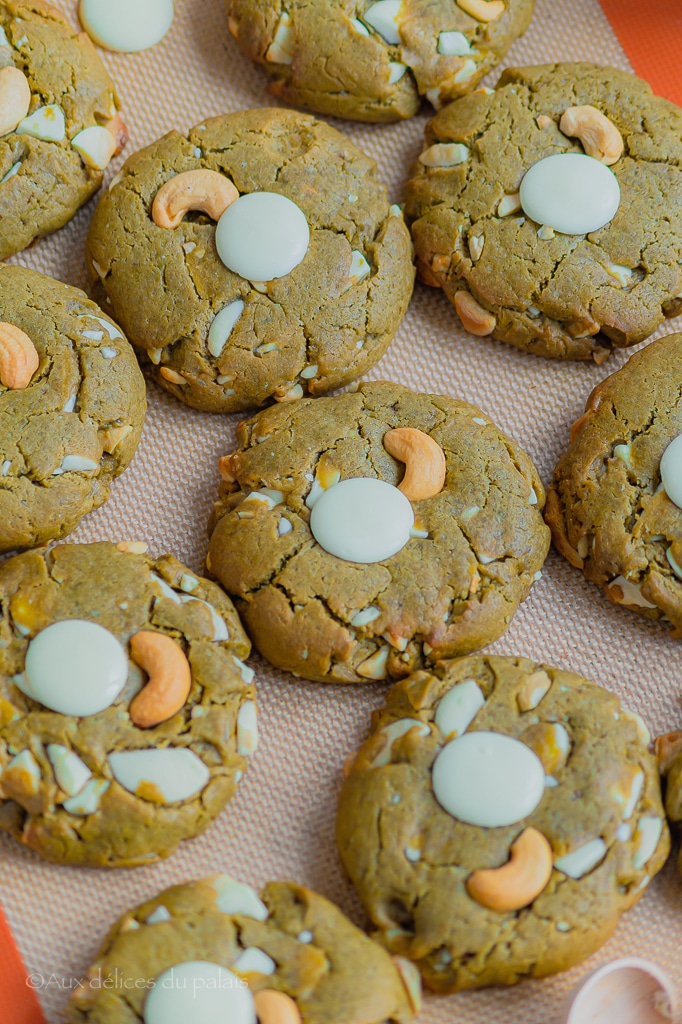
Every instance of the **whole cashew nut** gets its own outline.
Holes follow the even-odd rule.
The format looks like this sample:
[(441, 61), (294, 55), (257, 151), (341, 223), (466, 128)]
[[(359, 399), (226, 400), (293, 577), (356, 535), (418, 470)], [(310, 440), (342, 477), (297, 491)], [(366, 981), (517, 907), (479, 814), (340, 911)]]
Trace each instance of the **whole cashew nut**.
[(11, 390), (25, 390), (39, 365), (39, 355), (30, 337), (18, 328), (11, 324), (2, 321), (0, 325), (0, 381), (3, 385)]
[(3, 136), (15, 130), (28, 113), (31, 101), (31, 90), (25, 74), (19, 68), (12, 66), (5, 66), (0, 71), (0, 136)]
[(505, 8), (505, 3), (501, 0), (456, 0), (458, 6), (477, 20), (487, 24), (500, 18), (504, 12)]
[(624, 148), (622, 136), (616, 127), (606, 116), (593, 106), (586, 105), (568, 108), (561, 117), (559, 128), (564, 135), (579, 138), (587, 155), (592, 156), (607, 165), (615, 164), (622, 155)]
[(229, 205), (239, 197), (238, 191), (233, 183), (224, 175), (208, 169), (198, 169), (178, 174), (163, 185), (156, 195), (152, 209), (152, 218), (157, 226), (167, 229), (176, 229), (189, 211), (201, 211), (207, 213), (213, 220), (218, 221)]
[(446, 472), (446, 462), (443, 450), (435, 440), (423, 431), (413, 428), (407, 427), (388, 430), (384, 436), (383, 443), (386, 450), (392, 456), (405, 464), (405, 473), (399, 488), (410, 501), (420, 501), (434, 496), (442, 491), (444, 485)]
[(546, 886), (551, 876), (553, 865), (552, 849), (547, 839), (536, 829), (528, 827), (512, 845), (510, 860), (500, 868), (475, 871), (468, 879), (466, 885), (469, 895), (481, 905), (499, 912), (508, 912), (518, 910), (530, 905)]
[(476, 336), (486, 336), (492, 334), (496, 326), (496, 317), (483, 308), (469, 292), (461, 290), (455, 293), (454, 300), (455, 309), (465, 329)]
[(254, 994), (254, 1002), (259, 1024), (301, 1024), (302, 1020), (298, 1007), (294, 1000), (283, 992), (272, 989), (265, 989)]
[(191, 686), (191, 672), (188, 660), (179, 645), (170, 637), (162, 633), (150, 631), (142, 631), (133, 635), (130, 642), (131, 655), (135, 662), (148, 673), (149, 679), (146, 685), (134, 699), (130, 707), (130, 717), (134, 725), (140, 728), (150, 728), (168, 720), (184, 706)]

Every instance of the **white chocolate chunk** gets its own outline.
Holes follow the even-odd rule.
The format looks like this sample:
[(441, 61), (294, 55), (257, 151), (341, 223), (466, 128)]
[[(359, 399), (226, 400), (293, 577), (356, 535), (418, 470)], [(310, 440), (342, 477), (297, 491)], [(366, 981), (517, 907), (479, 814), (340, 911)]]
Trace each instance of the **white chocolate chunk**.
[(352, 31), (359, 35), (367, 37), (370, 33), (366, 26), (358, 19), (354, 18), (353, 19), (349, 19), (349, 23), (352, 29)]
[(150, 925), (166, 922), (171, 919), (171, 914), (164, 905), (159, 905), (146, 919), (145, 924)]
[(181, 595), (180, 599), (182, 603), (186, 603), (190, 601), (198, 602), (206, 607), (209, 611), (211, 617), (213, 629), (212, 641), (219, 642), (226, 641), (229, 637), (227, 626), (223, 618), (219, 615), (214, 606), (204, 600), (186, 595)]
[(77, 398), (77, 393), (74, 393), (67, 401), (63, 406), (61, 411), (69, 413), (74, 411)]
[(104, 336), (104, 332), (100, 331), (92, 331), (86, 330), (82, 332), (82, 336), (87, 339), (92, 341), (99, 342), (103, 340)]
[(99, 464), (93, 460), (79, 455), (66, 455), (63, 459), (61, 465), (53, 471), (52, 476), (61, 475), (67, 472), (87, 472), (96, 470)]
[(629, 287), (632, 282), (633, 270), (622, 265), (610, 263), (605, 268), (608, 274), (617, 281), (621, 288), (625, 289)]
[(391, 723), (381, 730), (382, 734), (386, 736), (386, 744), (372, 762), (372, 767), (380, 767), (389, 764), (391, 758), (391, 754), (393, 743), (399, 738), (407, 734), (411, 729), (416, 728), (419, 736), (427, 736), (430, 732), (429, 726), (419, 720), (410, 718), (404, 718)]
[(235, 300), (223, 308), (215, 317), (210, 327), (208, 337), (208, 349), (211, 355), (217, 358), (221, 355), (224, 348), (236, 323), (244, 309), (244, 302), (240, 300)]
[(150, 575), (151, 579), (157, 584), (161, 591), (161, 595), (177, 604), (181, 604), (181, 595), (176, 592), (163, 578), (152, 572)]
[[(174, 803), (191, 798), (207, 784), (210, 774), (205, 764), (189, 749), (168, 747), (116, 752), (109, 755), (109, 764), (116, 781), (130, 792), (145, 798), (145, 784), (158, 793), (165, 803)], [(137, 793), (141, 786), (143, 792)]]
[(64, 140), (66, 133), (66, 124), (64, 114), (60, 107), (56, 105), (49, 105), (40, 107), (30, 115), (20, 122), (16, 129), (17, 134), (27, 134), (41, 140), (58, 142)]
[(607, 852), (607, 846), (603, 839), (598, 838), (588, 842), (555, 861), (555, 868), (575, 880), (580, 879), (604, 859)]
[(199, 586), (199, 581), (194, 577), (188, 574), (183, 574), (180, 581), (180, 586), (183, 592), (191, 593)]
[(232, 655), (233, 660), (237, 666), (243, 681), (248, 685), (253, 681), (255, 674), (254, 670), (249, 666), (248, 666), (240, 659), (234, 655)]
[(369, 263), (361, 252), (353, 249), (351, 259), (351, 263), (348, 276), (352, 284), (356, 284), (369, 274), (371, 270)]
[(389, 63), (389, 75), (388, 84), (391, 85), (395, 84), (402, 79), (407, 70), (407, 66), (402, 63), (393, 61)]
[(108, 780), (94, 778), (89, 781), (81, 792), (65, 801), (62, 806), (69, 813), (79, 816), (86, 816), (94, 812), (98, 809), (101, 798), (111, 784)]
[(469, 150), (467, 146), (461, 143), (437, 143), (427, 148), (419, 157), (419, 162), (428, 167), (446, 167), (455, 166), (466, 162), (469, 156)]
[(639, 714), (628, 709), (622, 707), (622, 713), (624, 717), (633, 721), (636, 725), (639, 737), (643, 744), (647, 747), (651, 742), (652, 738), (650, 730), (642, 718)]
[(240, 983), (240, 979), (230, 970), (208, 961), (186, 961), (173, 966), (157, 976), (144, 1001), (144, 1024), (251, 1024), (257, 1024), (253, 995), (248, 987)]
[(553, 227), (549, 225), (544, 224), (537, 230), (537, 237), (541, 240), (552, 240), (555, 236), (555, 231)]
[(47, 755), (53, 767), (57, 783), (61, 790), (69, 796), (74, 796), (82, 790), (91, 777), (92, 773), (77, 755), (61, 744), (48, 744), (46, 748)]
[(631, 444), (619, 444), (614, 447), (613, 452), (614, 456), (625, 463), (631, 469)]
[(395, 45), (400, 44), (400, 38), (398, 26), (398, 17), (402, 0), (377, 0), (377, 2), (371, 5), (363, 16), (363, 21), (370, 25), (388, 44)]
[(102, 126), (91, 126), (78, 133), (72, 138), (71, 143), (82, 158), (85, 164), (94, 169), (105, 170), (113, 157), (117, 147), (117, 143), (112, 133)]
[(329, 553), (343, 560), (365, 564), (383, 561), (399, 552), (409, 542), (411, 529), (414, 524), (414, 513), (409, 500), (396, 487), (375, 478), (356, 478), (342, 481), (325, 491), (314, 504), (310, 520), (310, 529), (317, 542)]
[(25, 676), (22, 684), (17, 684), (28, 696), (54, 711), (67, 715), (83, 717), (95, 714), (106, 709), (116, 700), (125, 685), (128, 675), (128, 661), (125, 651), (116, 637), (102, 626), (85, 620), (72, 619), (55, 623), (42, 630), (30, 643), (26, 657)]
[(118, 351), (114, 348), (105, 346), (100, 349), (101, 353), (104, 358), (109, 359), (113, 359), (118, 355)]
[(453, 82), (458, 83), (468, 80), (470, 78), (476, 73), (477, 65), (473, 59), (467, 59), (454, 76)]
[(467, 733), (449, 742), (438, 754), (432, 769), (432, 782), (435, 797), (445, 810), (459, 820), (482, 827), (501, 827), (523, 820), (535, 810), (543, 796), (545, 773), (541, 762), (534, 752), (522, 742), (501, 733), (479, 731)]
[(258, 740), (257, 712), (255, 702), (246, 700), (240, 707), (237, 718), (237, 751), (241, 756), (248, 757), (252, 755), (257, 748)]
[(629, 791), (624, 793), (616, 786), (612, 788), (612, 794), (617, 803), (621, 806), (623, 820), (628, 821), (633, 814), (642, 792), (644, 784), (644, 775), (643, 771), (639, 770), (631, 777)]
[(620, 188), (617, 177), (606, 165), (591, 157), (577, 153), (563, 153), (544, 158), (532, 166), (522, 180), (520, 190), (521, 205), (526, 215), (539, 224), (548, 226), (564, 234), (585, 234), (596, 231), (613, 219), (620, 205)]
[(264, 191), (243, 195), (227, 208), (218, 223), (215, 240), (220, 259), (232, 271), (250, 281), (265, 282), (288, 275), (304, 258), (307, 252), (310, 238), (310, 230), (304, 213), (293, 201), (280, 194)]
[(242, 952), (233, 965), (234, 970), (241, 974), (259, 973), (265, 975), (272, 975), (276, 969), (276, 965), (275, 961), (260, 949), (253, 947), (248, 947)]
[(667, 559), (673, 571), (678, 578), (682, 579), (682, 568), (676, 561), (672, 553), (672, 546), (667, 549), (666, 554)]
[(4, 183), (18, 173), (21, 167), (21, 161), (16, 161), (10, 168), (4, 176), (0, 180), (0, 184)]
[(483, 235), (469, 236), (468, 245), (473, 263), (479, 260), (483, 250), (485, 241), (485, 237)]
[(421, 849), (416, 846), (408, 845), (404, 850), (404, 854), (407, 860), (412, 863), (416, 863), (420, 861), (421, 857)]
[(608, 584), (609, 589), (613, 587), (618, 587), (622, 591), (623, 597), (619, 603), (652, 609), (658, 606), (649, 602), (642, 595), (638, 586), (629, 581), (622, 576), (618, 576)]
[(440, 701), (437, 707), (435, 717), (435, 723), (445, 738), (450, 739), (465, 732), (473, 721), (480, 708), (485, 705), (485, 697), (475, 680), (471, 679), (463, 682), (452, 688)]
[(641, 869), (647, 863), (656, 851), (663, 829), (663, 822), (660, 818), (649, 816), (641, 817), (634, 837), (635, 845), (635, 851), (633, 859), (634, 868)]
[(174, 15), (174, 0), (100, 0), (80, 0), (79, 17), (84, 29), (97, 44), (111, 51), (132, 53), (147, 49), (157, 44), (170, 29)]
[(211, 882), (217, 894), (216, 902), (219, 910), (228, 915), (241, 915), (250, 917), (260, 921), (265, 921), (269, 915), (268, 909), (251, 887), (234, 879), (226, 873), (212, 877)]
[(297, 935), (297, 940), (304, 944), (310, 944), (313, 940), (314, 937), (312, 932), (308, 930), (305, 930)]
[(4, 460), (1, 467), (0, 474), (3, 476), (7, 476), (10, 470), (11, 466), (11, 460)]
[(27, 774), (32, 781), (32, 791), (37, 793), (38, 785), (41, 779), (41, 771), (39, 766), (30, 750), (24, 749), (10, 760), (5, 770), (15, 769)]
[(666, 493), (670, 499), (678, 508), (682, 508), (682, 434), (680, 434), (668, 445), (661, 459), (660, 470), (662, 483)]
[(391, 216), (398, 216), (402, 217), (402, 207), (398, 204), (392, 204), (389, 211)]
[(283, 11), (280, 17), (272, 42), (266, 52), (266, 60), (274, 63), (289, 64), (293, 64), (294, 38), (294, 32), (289, 12)]
[(632, 835), (632, 829), (629, 823), (623, 823), (616, 829), (616, 838), (621, 842), (628, 842)]
[(375, 606), (368, 606), (368, 607), (357, 612), (352, 616), (350, 622), (353, 627), (360, 628), (374, 621), (382, 615), (381, 609)]
[(293, 531), (293, 526), (290, 520), (285, 517), (281, 517), (279, 521), (278, 526), (278, 534), (281, 536), (285, 535)]
[(11, 46), (4, 29), (1, 25), (0, 27), (0, 47), (7, 47)]
[(318, 364), (310, 364), (302, 369), (300, 373), (300, 377), (304, 379), (311, 379), (315, 377), (318, 373)]
[(437, 49), (441, 55), (450, 56), (463, 56), (472, 52), (471, 46), (468, 39), (462, 32), (456, 31), (444, 31), (439, 33)]

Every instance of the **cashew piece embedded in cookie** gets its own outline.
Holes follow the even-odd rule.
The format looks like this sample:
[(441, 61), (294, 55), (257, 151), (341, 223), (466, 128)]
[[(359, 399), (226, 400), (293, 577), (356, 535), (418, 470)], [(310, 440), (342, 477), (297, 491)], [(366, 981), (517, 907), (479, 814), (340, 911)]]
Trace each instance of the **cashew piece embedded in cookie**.
[(301, 1024), (302, 1019), (297, 1005), (293, 999), (281, 991), (270, 989), (265, 989), (254, 994), (254, 1004), (259, 1024)]
[(561, 132), (566, 136), (579, 138), (587, 155), (592, 156), (608, 166), (616, 163), (623, 153), (624, 145), (621, 134), (612, 122), (595, 107), (586, 105), (568, 108), (562, 116), (559, 125)]
[(6, 387), (12, 390), (25, 390), (39, 365), (39, 357), (35, 346), (27, 334), (11, 324), (2, 321), (0, 325), (0, 382)]
[(420, 501), (434, 496), (442, 491), (444, 485), (446, 472), (446, 462), (443, 449), (432, 437), (418, 429), (406, 427), (389, 430), (384, 436), (383, 443), (387, 453), (405, 464), (405, 474), (398, 488), (411, 501)]
[(466, 885), (469, 894), (476, 902), (490, 909), (500, 912), (508, 912), (518, 910), (530, 905), (546, 886), (551, 876), (553, 865), (552, 849), (547, 839), (536, 829), (528, 827), (512, 845), (510, 860), (500, 868), (475, 871), (468, 879)]
[(476, 336), (486, 336), (492, 334), (496, 326), (496, 319), (494, 315), (485, 310), (469, 292), (462, 290), (455, 293), (454, 300), (455, 309), (465, 329)]
[(191, 672), (188, 660), (179, 645), (170, 637), (162, 633), (150, 631), (142, 631), (133, 635), (130, 642), (131, 655), (135, 662), (148, 673), (149, 679), (146, 685), (134, 699), (130, 707), (130, 717), (134, 725), (140, 728), (150, 728), (168, 720), (184, 706), (191, 686)]
[(208, 169), (198, 169), (178, 174), (163, 185), (155, 197), (152, 209), (152, 217), (157, 226), (167, 229), (177, 228), (189, 211), (201, 211), (207, 213), (213, 220), (218, 221), (229, 205), (239, 197), (238, 191), (233, 183), (224, 175)]
[(114, 117), (107, 121), (104, 126), (108, 132), (112, 135), (116, 147), (114, 151), (113, 156), (119, 155), (128, 143), (129, 139), (129, 131), (127, 126), (118, 112)]
[(494, 21), (501, 17), (505, 10), (505, 5), (504, 0), (456, 0), (458, 6), (467, 13), (479, 21), (486, 23)]
[(3, 136), (15, 130), (21, 121), (27, 116), (31, 101), (31, 90), (25, 74), (19, 68), (12, 66), (5, 66), (0, 71), (0, 136)]
[(682, 751), (682, 731), (679, 730), (657, 737), (654, 742), (654, 751), (659, 763), (661, 773), (664, 774), (669, 770), (673, 762)]

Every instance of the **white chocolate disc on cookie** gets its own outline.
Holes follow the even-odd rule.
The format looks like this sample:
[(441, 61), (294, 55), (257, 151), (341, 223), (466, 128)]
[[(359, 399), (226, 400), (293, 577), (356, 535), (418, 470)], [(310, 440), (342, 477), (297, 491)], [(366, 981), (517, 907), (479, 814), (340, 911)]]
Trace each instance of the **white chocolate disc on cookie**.
[(266, 192), (254, 192), (240, 197), (228, 207), (220, 219), (216, 231), (216, 245), (220, 259), (231, 271), (250, 281), (265, 282), (288, 275), (305, 257), (310, 239), (310, 230), (304, 213), (293, 201), (278, 193)]
[(522, 742), (506, 735), (487, 731), (479, 731), (464, 734), (447, 744), (438, 755), (431, 770), (434, 794), (440, 805), (449, 813), (462, 822), (483, 827), (500, 827), (510, 825), (522, 820), (532, 813), (539, 804), (544, 792), (545, 773), (541, 762), (534, 752)]
[(174, 0), (80, 0), (79, 17), (85, 30), (95, 43), (109, 50), (123, 52), (136, 52), (150, 48), (162, 40), (171, 27), (174, 15)]
[(667, 447), (662, 457), (660, 467), (661, 478), (664, 489), (671, 501), (678, 507), (682, 509), (682, 434), (679, 434)]
[(74, 619), (57, 622), (41, 631), (29, 644), (25, 665), (26, 691), (30, 697), (59, 713), (83, 717), (93, 715), (106, 709), (116, 700), (126, 683), (129, 669), (126, 653), (117, 638), (104, 627), (89, 621)]
[(410, 539), (410, 531), (414, 524), (414, 514), (411, 504), (402, 492), (390, 484), (374, 478), (354, 478), (339, 482), (325, 491), (314, 504), (311, 515), (310, 528), (316, 540), (326, 551), (344, 560), (366, 564), (382, 561), (399, 552)]
[(400, 43), (398, 20), (402, 0), (378, 0), (369, 7), (363, 16), (363, 20), (369, 25), (389, 44), (396, 45)]
[(171, 967), (158, 976), (144, 1003), (144, 1024), (255, 1024), (256, 1016), (253, 996), (246, 983), (229, 970), (210, 961), (186, 961)]
[(109, 755), (109, 765), (114, 776), (122, 787), (142, 798), (168, 804), (188, 799), (200, 791), (209, 781), (210, 773), (202, 760), (190, 749), (166, 747), (116, 752)]
[(544, 158), (532, 166), (522, 180), (520, 190), (521, 205), (526, 215), (540, 225), (548, 226), (563, 234), (585, 234), (596, 231), (605, 225), (615, 216), (620, 204), (620, 186), (614, 173), (604, 164), (592, 157), (576, 153), (564, 153)]

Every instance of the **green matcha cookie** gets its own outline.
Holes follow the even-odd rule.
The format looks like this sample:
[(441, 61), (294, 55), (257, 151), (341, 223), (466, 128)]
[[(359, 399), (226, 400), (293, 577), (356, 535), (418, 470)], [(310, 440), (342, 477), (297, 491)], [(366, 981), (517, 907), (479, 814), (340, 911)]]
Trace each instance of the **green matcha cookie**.
[(172, 853), (181, 841), (202, 831), (234, 794), (258, 739), (252, 670), (241, 662), (251, 649), (232, 604), (218, 586), (193, 574), (173, 557), (150, 558), (143, 543), (65, 545), (21, 554), (0, 564), (0, 828), (43, 857), (63, 864), (111, 867), (147, 864)]
[(115, 88), (92, 43), (85, 34), (76, 33), (58, 10), (42, 0), (0, 0), (0, 260), (27, 247), (34, 241), (62, 227), (101, 186), (104, 168), (127, 143), (127, 130), (120, 117)]
[(655, 758), (646, 750), (651, 738), (642, 720), (622, 707), (617, 697), (575, 674), (521, 659), (489, 656), (442, 662), (431, 672), (419, 672), (396, 684), (373, 720), (370, 734), (348, 769), (338, 805), (337, 836), (341, 858), (376, 929), (376, 936), (390, 951), (415, 961), (427, 986), (443, 993), (546, 976), (576, 965), (600, 947), (612, 933), (621, 914), (635, 903), (664, 863), (670, 847)]
[(140, 439), (146, 407), (145, 384), (133, 351), (117, 325), (79, 290), (27, 269), (0, 265), (0, 535), (0, 551), (32, 546), (64, 536), (75, 528), (82, 516), (106, 502), (112, 479), (122, 473), (131, 462)]
[(130, 158), (95, 212), (88, 243), (88, 262), (95, 279), (100, 281), (124, 330), (159, 383), (182, 401), (206, 411), (231, 412), (309, 394), (318, 395), (357, 379), (383, 356), (406, 311), (414, 281), (410, 239), (399, 207), (390, 207), (385, 187), (378, 182), (376, 164), (338, 131), (312, 117), (283, 110), (264, 109), (235, 113), (203, 122), (184, 136), (174, 132)]
[(682, 109), (653, 94), (645, 82), (623, 71), (586, 64), (558, 64), (506, 70), (495, 88), (456, 101), (429, 122), (425, 147), (408, 186), (406, 212), (411, 223), (420, 275), (424, 283), (444, 289), (465, 328), (478, 337), (492, 336), (531, 353), (553, 358), (604, 361), (613, 349), (633, 345), (649, 337), (664, 320), (682, 311)]
[(86, 981), (75, 992), (67, 1018), (70, 1024), (190, 1024), (209, 1019), (238, 1024), (274, 1024), (411, 1024), (420, 1004), (420, 978), (411, 963), (390, 956), (349, 921), (335, 905), (310, 890), (288, 882), (269, 882), (259, 897), (253, 889), (223, 874), (170, 888), (125, 914), (109, 933)]
[(403, 0), (382, 0), (349, 5), (336, 0), (295, 0), (285, 8), (273, 0), (226, 0), (230, 30), (243, 51), (274, 78), (268, 90), (289, 104), (340, 117), (373, 122), (390, 122), (414, 116), (424, 95), (436, 108), (472, 90), (499, 62), (513, 42), (527, 29), (533, 9), (533, 0)]
[(362, 384), (356, 393), (325, 399), (306, 399), (269, 409), (239, 425), (239, 450), (220, 461), (224, 482), (214, 513), (207, 566), (236, 601), (258, 651), (276, 666), (302, 677), (323, 682), (362, 683), (404, 675), (446, 657), (476, 650), (502, 635), (538, 575), (549, 547), (549, 532), (542, 522), (544, 490), (530, 458), (476, 407), (448, 397), (415, 393), (395, 383)]
[(682, 638), (682, 333), (659, 339), (631, 357), (624, 367), (599, 384), (589, 397), (584, 415), (572, 426), (570, 447), (557, 463), (545, 514), (557, 549), (590, 580), (600, 586), (611, 601), (649, 618), (666, 622), (676, 638)]

